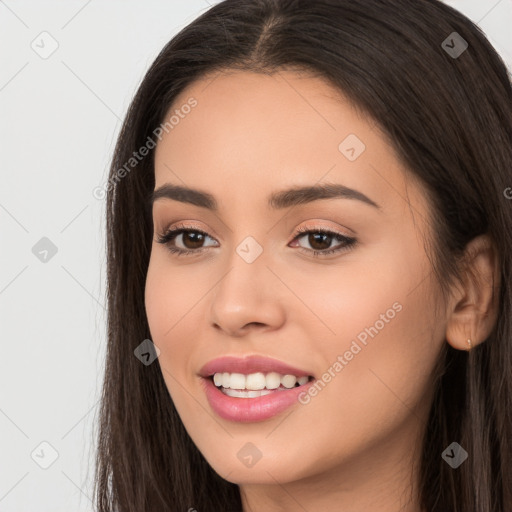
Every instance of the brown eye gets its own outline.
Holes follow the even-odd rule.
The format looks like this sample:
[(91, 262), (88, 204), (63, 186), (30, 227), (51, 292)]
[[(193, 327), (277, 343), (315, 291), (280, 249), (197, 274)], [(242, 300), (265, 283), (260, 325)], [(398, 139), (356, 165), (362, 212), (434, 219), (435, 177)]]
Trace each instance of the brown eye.
[[(323, 228), (313, 229), (305, 229), (303, 228), (298, 230), (299, 235), (295, 237), (294, 241), (304, 238), (311, 248), (304, 247), (299, 244), (299, 251), (309, 253), (316, 257), (344, 251), (349, 249), (356, 244), (357, 240)], [(158, 236), (157, 242), (165, 245), (170, 252), (178, 256), (199, 254), (208, 249), (208, 246), (203, 245), (207, 238), (215, 240), (202, 230), (179, 226)], [(332, 248), (332, 242), (337, 240), (338, 244)]]
[[(299, 244), (299, 246), (303, 251), (312, 253), (315, 256), (330, 254), (348, 249), (354, 245), (357, 241), (355, 238), (342, 235), (342, 234), (327, 230), (323, 228), (315, 229), (306, 229), (302, 228), (298, 230), (299, 234), (294, 240), (305, 239), (311, 248), (305, 247)], [(338, 241), (337, 247), (331, 248), (332, 241)]]
[(311, 233), (307, 236), (307, 240), (313, 250), (325, 250), (329, 248), (334, 238), (334, 236), (323, 233)]
[(206, 233), (197, 229), (179, 227), (169, 230), (157, 238), (157, 242), (166, 245), (170, 252), (179, 254), (189, 254), (201, 252), (207, 248), (202, 246), (206, 238), (212, 238)]
[(185, 249), (197, 249), (201, 247), (201, 245), (204, 241), (205, 236), (203, 233), (192, 231), (183, 231), (174, 237), (175, 240), (181, 238), (181, 242), (185, 247)]

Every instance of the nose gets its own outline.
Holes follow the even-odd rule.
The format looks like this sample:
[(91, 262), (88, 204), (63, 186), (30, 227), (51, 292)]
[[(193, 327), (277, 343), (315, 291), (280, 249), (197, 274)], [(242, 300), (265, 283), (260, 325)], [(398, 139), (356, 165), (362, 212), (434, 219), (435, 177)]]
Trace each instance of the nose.
[(212, 292), (211, 299), (211, 321), (214, 327), (221, 330), (227, 335), (234, 337), (241, 337), (254, 330), (271, 330), (278, 329), (285, 322), (284, 297), (283, 285), (271, 270), (267, 266), (262, 257), (251, 263), (246, 262), (236, 256), (230, 260), (231, 266), (218, 283)]

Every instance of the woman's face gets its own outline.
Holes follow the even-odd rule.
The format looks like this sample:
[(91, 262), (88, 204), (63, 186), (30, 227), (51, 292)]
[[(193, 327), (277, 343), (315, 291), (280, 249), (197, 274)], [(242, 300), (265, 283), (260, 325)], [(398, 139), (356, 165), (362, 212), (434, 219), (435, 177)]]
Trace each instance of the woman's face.
[[(225, 479), (240, 484), (288, 482), (331, 475), (350, 487), (352, 480), (376, 465), (410, 469), (410, 459), (430, 406), (432, 369), (444, 339), (445, 317), (434, 317), (438, 293), (423, 242), (429, 231), (428, 206), (423, 189), (409, 175), (373, 122), (359, 116), (348, 102), (322, 79), (286, 71), (270, 76), (238, 71), (199, 81), (182, 92), (169, 113), (176, 116), (158, 144), (155, 156), (155, 191), (166, 185), (190, 188), (212, 196), (217, 207), (199, 201), (198, 194), (160, 194), (153, 204), (154, 236), (146, 286), (146, 310), (153, 341), (160, 350), (159, 362), (170, 395), (188, 433), (213, 468)], [(200, 374), (210, 374), (218, 372), (217, 383), (236, 388), (265, 386), (268, 394), (256, 398), (229, 396)], [(205, 367), (208, 362), (222, 357), (246, 358), (259, 355), (292, 367), (293, 371), (260, 360), (248, 367), (238, 361)], [(156, 240), (169, 229), (190, 229), (161, 244)], [(295, 381), (284, 374), (311, 377), (306, 384), (286, 390)], [(339, 192), (322, 198), (316, 188), (329, 184)], [(196, 251), (186, 256), (170, 252), (169, 248)], [(290, 191), (303, 187), (316, 187), (300, 195)], [(354, 190), (343, 195), (343, 187)]]

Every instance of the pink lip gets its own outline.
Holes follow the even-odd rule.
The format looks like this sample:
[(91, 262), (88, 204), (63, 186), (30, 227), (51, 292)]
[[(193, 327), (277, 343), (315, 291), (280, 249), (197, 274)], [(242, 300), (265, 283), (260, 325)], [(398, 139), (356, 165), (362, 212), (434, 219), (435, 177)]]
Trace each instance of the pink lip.
[(280, 413), (297, 402), (299, 395), (307, 390), (314, 380), (300, 386), (284, 390), (274, 391), (270, 394), (255, 398), (243, 398), (227, 396), (215, 386), (211, 377), (213, 374), (226, 372), (247, 374), (260, 372), (265, 373), (276, 372), (282, 375), (293, 375), (297, 377), (310, 376), (308, 372), (288, 365), (278, 360), (254, 355), (243, 358), (228, 356), (215, 359), (209, 362), (202, 367), (199, 373), (202, 377), (201, 382), (205, 391), (208, 402), (215, 413), (226, 420), (241, 422), (254, 422), (266, 420)]
[(209, 377), (214, 374), (226, 372), (231, 373), (239, 373), (246, 374), (261, 372), (263, 373), (276, 372), (282, 375), (293, 375), (297, 377), (313, 375), (311, 373), (288, 365), (278, 360), (260, 356), (254, 355), (243, 358), (229, 356), (221, 357), (210, 361), (201, 368), (199, 375), (203, 377)]
[(201, 382), (205, 391), (209, 404), (215, 413), (221, 417), (227, 420), (239, 422), (256, 422), (268, 419), (280, 413), (297, 402), (300, 394), (307, 391), (308, 387), (315, 382), (311, 381), (301, 386), (281, 391), (274, 391), (270, 394), (255, 398), (245, 398), (231, 397), (226, 395), (216, 387), (211, 378), (201, 378)]

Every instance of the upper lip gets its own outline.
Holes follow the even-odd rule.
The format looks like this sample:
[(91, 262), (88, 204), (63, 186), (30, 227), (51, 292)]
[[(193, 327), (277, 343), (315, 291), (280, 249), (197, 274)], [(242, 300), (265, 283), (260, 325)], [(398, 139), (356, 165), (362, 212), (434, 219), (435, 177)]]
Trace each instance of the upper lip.
[(262, 373), (276, 372), (282, 375), (293, 375), (297, 377), (310, 376), (311, 373), (291, 366), (279, 360), (257, 355), (252, 355), (243, 358), (232, 356), (226, 356), (214, 359), (206, 363), (200, 370), (199, 375), (206, 378), (211, 376), (216, 373), (224, 373), (222, 372), (248, 374), (261, 372)]

